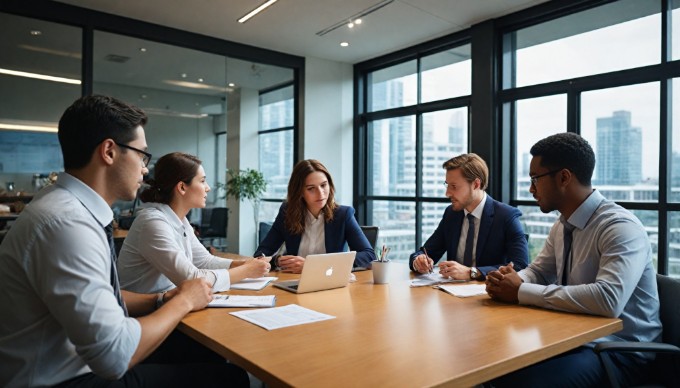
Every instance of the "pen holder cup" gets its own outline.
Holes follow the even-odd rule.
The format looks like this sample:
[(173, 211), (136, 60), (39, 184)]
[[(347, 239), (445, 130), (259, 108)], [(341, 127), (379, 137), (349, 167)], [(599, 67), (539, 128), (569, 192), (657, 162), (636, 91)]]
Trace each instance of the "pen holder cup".
[(389, 261), (383, 262), (378, 261), (374, 261), (370, 264), (372, 264), (372, 268), (373, 280), (374, 284), (384, 284), (388, 283)]

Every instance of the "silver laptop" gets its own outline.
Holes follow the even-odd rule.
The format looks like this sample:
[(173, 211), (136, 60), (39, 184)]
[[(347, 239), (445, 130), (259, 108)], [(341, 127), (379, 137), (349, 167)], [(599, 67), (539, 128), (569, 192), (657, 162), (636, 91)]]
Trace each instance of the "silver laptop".
[(356, 253), (355, 251), (347, 252), (309, 255), (305, 258), (305, 262), (299, 280), (284, 281), (272, 284), (276, 287), (295, 293), (304, 293), (344, 287), (348, 284)]

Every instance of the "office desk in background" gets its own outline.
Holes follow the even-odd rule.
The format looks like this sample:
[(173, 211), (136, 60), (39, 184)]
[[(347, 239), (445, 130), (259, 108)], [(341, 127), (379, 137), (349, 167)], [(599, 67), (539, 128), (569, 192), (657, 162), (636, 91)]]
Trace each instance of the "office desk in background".
[[(277, 307), (293, 303), (337, 317), (331, 320), (269, 331), (228, 314), (239, 309), (209, 309), (189, 314), (179, 325), (179, 329), (236, 364), (246, 369), (270, 386), (327, 387), (409, 386), (418, 387), (447, 385), (473, 386), (561, 353), (622, 329), (622, 321), (616, 319), (558, 312), (523, 306), (496, 303), (487, 296), (458, 298), (430, 287), (409, 288), (409, 270), (406, 265), (392, 263), (389, 285), (373, 285), (371, 271), (356, 272), (357, 281), (345, 288), (298, 295), (268, 286), (260, 292), (230, 291), (234, 294), (277, 295)], [(280, 280), (295, 278), (299, 275), (276, 273)]]

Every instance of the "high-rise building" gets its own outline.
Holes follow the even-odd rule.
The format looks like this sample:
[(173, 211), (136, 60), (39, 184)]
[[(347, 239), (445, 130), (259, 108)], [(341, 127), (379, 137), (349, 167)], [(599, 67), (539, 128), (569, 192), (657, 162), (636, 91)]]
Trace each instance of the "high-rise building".
[(614, 111), (612, 116), (597, 118), (596, 127), (596, 174), (593, 182), (598, 185), (634, 185), (642, 182), (642, 132), (640, 128), (631, 126), (631, 112), (622, 110)]

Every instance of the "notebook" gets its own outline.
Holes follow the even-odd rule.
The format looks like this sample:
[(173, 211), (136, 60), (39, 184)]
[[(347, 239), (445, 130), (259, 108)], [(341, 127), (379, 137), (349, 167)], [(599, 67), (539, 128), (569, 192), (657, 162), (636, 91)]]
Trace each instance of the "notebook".
[(349, 283), (351, 272), (356, 253), (354, 250), (350, 252), (344, 252), (323, 254), (309, 255), (305, 258), (305, 263), (299, 280), (284, 281), (272, 284), (276, 287), (295, 293), (304, 293), (344, 287)]

